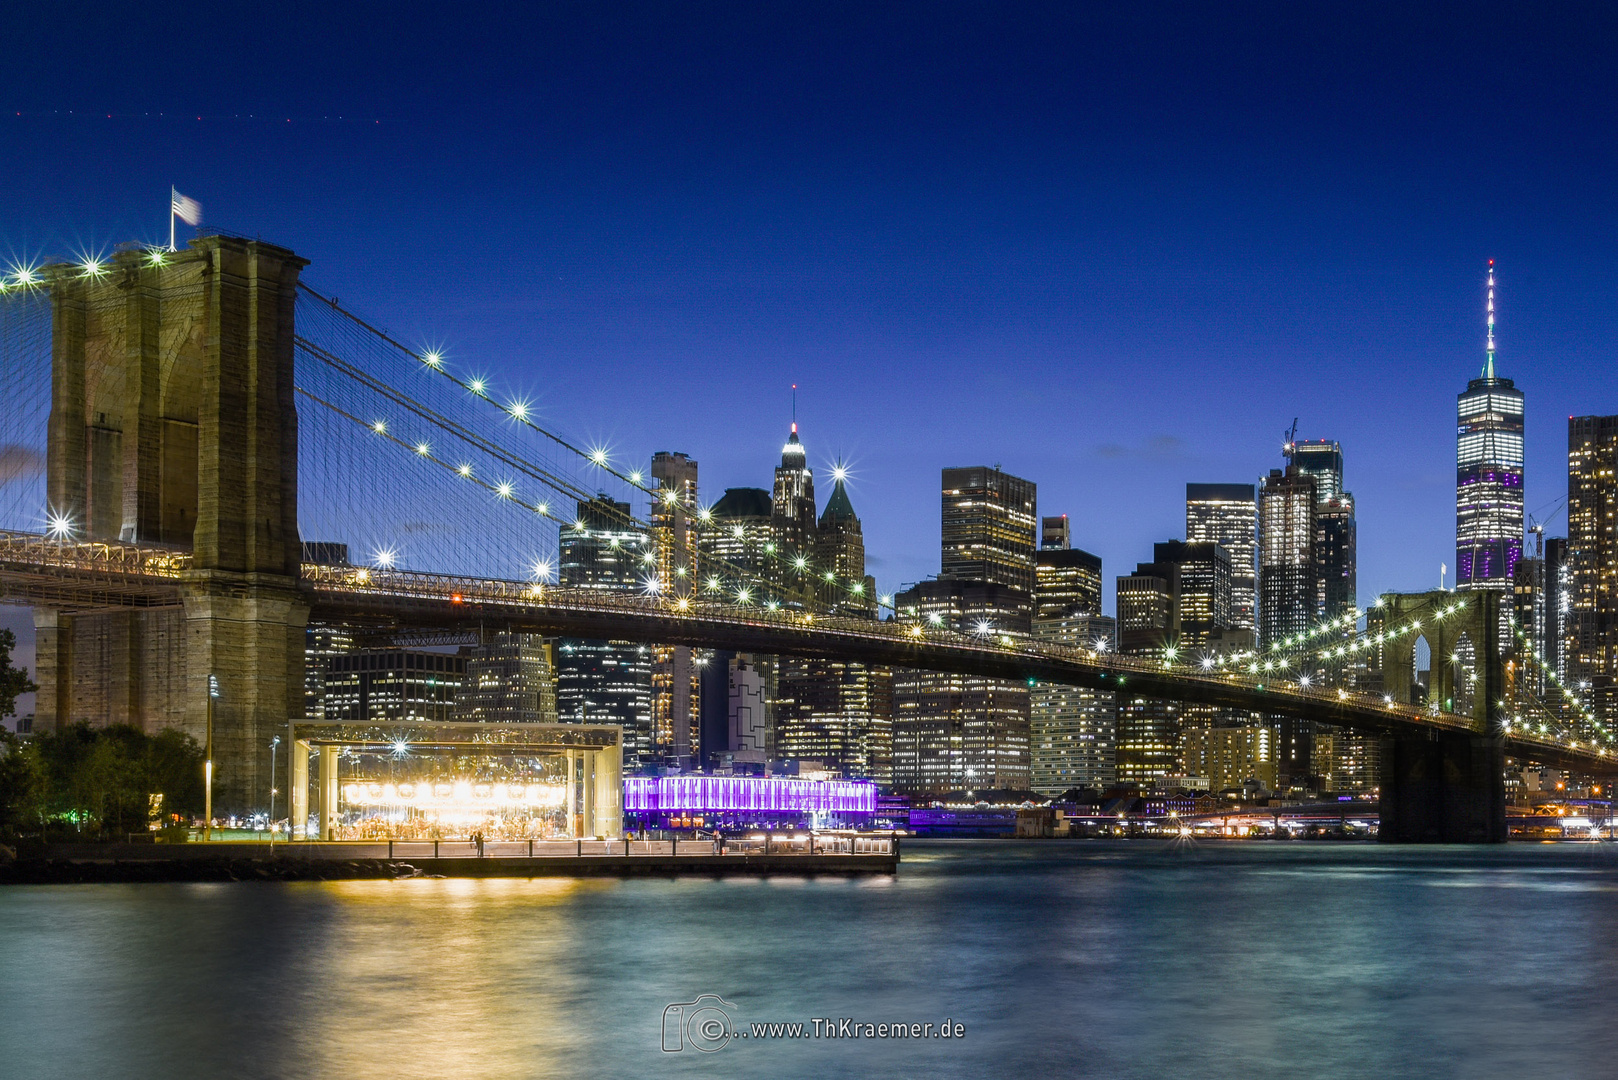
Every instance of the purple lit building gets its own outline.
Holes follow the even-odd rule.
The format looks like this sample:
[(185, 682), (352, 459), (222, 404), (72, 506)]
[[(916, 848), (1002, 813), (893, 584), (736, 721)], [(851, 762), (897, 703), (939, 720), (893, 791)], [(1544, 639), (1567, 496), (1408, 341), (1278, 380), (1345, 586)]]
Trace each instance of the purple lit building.
[(1514, 569), (1522, 554), (1524, 510), (1523, 470), (1524, 462), (1524, 394), (1508, 379), (1497, 377), (1495, 370), (1494, 307), (1494, 272), (1491, 260), (1488, 279), (1486, 360), (1479, 378), (1473, 378), (1458, 399), (1457, 513), (1456, 588), (1463, 590), (1511, 591)]
[(878, 785), (865, 781), (817, 781), (783, 777), (685, 776), (625, 777), (624, 810), (626, 825), (632, 828), (671, 828), (704, 827), (737, 828), (761, 827), (856, 826), (868, 824), (877, 811)]

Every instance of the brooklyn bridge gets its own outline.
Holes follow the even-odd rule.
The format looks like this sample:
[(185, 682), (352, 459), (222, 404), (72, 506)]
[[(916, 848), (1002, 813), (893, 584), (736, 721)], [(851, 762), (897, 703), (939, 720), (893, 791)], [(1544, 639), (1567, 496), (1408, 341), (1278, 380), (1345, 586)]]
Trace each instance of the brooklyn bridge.
[[(882, 617), (854, 616), (842, 601), (865, 586), (772, 550), (746, 560), (716, 556), (701, 544), (705, 515), (597, 448), (571, 439), (527, 400), (498, 396), (433, 350), (406, 345), (301, 281), (305, 259), (261, 241), (211, 235), (180, 251), (128, 250), (107, 260), (47, 265), (0, 278), (1, 443), (11, 464), (0, 480), (0, 586), (5, 602), (34, 607), (38, 725), (45, 729), (89, 713), (151, 727), (173, 724), (201, 738), (212, 709), (223, 806), (247, 806), (271, 784), (270, 738), (303, 715), (306, 628), (312, 623), (350, 626), (369, 643), (467, 640), (497, 630), (794, 655), (1092, 688), (1320, 722), (1381, 736), (1384, 838), (1488, 842), (1505, 838), (1505, 758), (1510, 757), (1602, 776), (1618, 773), (1605, 721), (1570, 700), (1539, 700), (1511, 679), (1498, 593), (1382, 594), (1370, 619), (1324, 626), (1252, 652), (1217, 657), (1133, 656), (957, 627), (894, 610), (890, 597), (869, 598)], [(559, 530), (572, 526), (572, 507), (610, 488), (668, 512), (622, 523), (647, 537), (642, 588), (633, 592), (563, 587), (553, 581)], [(1470, 680), (1436, 663), (1429, 695), (1416, 693), (1413, 657), (1418, 637), (1443, 656), (1464, 639), (1477, 656)], [(1376, 693), (1299, 674), (1304, 658), (1330, 671), (1373, 659), (1384, 675)], [(322, 554), (328, 540), (369, 555), (367, 566)]]

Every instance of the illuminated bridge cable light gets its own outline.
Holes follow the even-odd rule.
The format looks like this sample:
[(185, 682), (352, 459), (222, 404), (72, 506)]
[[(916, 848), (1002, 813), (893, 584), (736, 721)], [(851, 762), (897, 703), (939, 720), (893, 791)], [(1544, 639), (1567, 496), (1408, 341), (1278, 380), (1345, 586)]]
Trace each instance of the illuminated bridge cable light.
[[(424, 356), (407, 348), (375, 327), (368, 324), (308, 287), (306, 283), (300, 283), (300, 292), (321, 301), (321, 310), (334, 312), (388, 347), (409, 356), (415, 361), (425, 362)], [(426, 364), (429, 368), (450, 382), (461, 386), (475, 396), (499, 408), (487, 395), (485, 382), (478, 378), (465, 383), (443, 368), (443, 364)], [(592, 463), (612, 475), (630, 483), (655, 498), (658, 493), (648, 491), (644, 485), (644, 475), (637, 472), (626, 476), (600, 460), (602, 455), (597, 453)], [(587, 456), (586, 451), (534, 423), (530, 418), (524, 417), (519, 422), (560, 446), (582, 456)], [(849, 597), (863, 595), (863, 582), (839, 581), (834, 578), (827, 583)], [(332, 364), (340, 363), (338, 359), (300, 338), (299, 347), (317, 354), (323, 361)], [(735, 576), (749, 580), (757, 588), (765, 588), (765, 580), (756, 573), (744, 571)], [(395, 396), (394, 392), (365, 379), (364, 373), (350, 370), (350, 374), (363, 380), (381, 392)], [(555, 486), (558, 482), (554, 477), (542, 477), (543, 482)], [(589, 493), (576, 494), (570, 491), (568, 497), (589, 498)], [(458, 430), (458, 437), (467, 437), (465, 430)], [(821, 603), (818, 599), (806, 597), (810, 603)], [(442, 418), (427, 417), (442, 425)], [(768, 554), (778, 558), (780, 553), (772, 550)], [(507, 407), (501, 410), (510, 416), (512, 411)], [(879, 602), (879, 606), (889, 607), (890, 603)], [(489, 447), (495, 453), (502, 454), (497, 448)], [(645, 523), (637, 522), (638, 527), (645, 527)], [(416, 412), (420, 408), (410, 404)], [(704, 519), (712, 515), (702, 513)]]

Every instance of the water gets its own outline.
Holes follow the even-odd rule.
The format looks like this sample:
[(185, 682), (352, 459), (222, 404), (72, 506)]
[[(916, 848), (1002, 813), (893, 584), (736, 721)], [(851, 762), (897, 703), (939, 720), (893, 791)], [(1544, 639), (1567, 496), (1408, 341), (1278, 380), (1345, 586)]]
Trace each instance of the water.
[[(912, 842), (896, 879), (434, 880), (293, 884), (24, 887), (0, 889), (0, 1077), (67, 1077), (627, 1077), (673, 1075), (788, 1077), (1422, 1077), (1598, 1077), (1618, 1068), (1618, 1033), (1608, 1006), (1618, 972), (1618, 850), (1606, 845), (1521, 845), (1483, 849), (1175, 842)], [(665, 1006), (720, 994), (739, 1023), (835, 1018), (962, 1025), (961, 1038), (740, 1040), (713, 1053), (661, 1051)]]

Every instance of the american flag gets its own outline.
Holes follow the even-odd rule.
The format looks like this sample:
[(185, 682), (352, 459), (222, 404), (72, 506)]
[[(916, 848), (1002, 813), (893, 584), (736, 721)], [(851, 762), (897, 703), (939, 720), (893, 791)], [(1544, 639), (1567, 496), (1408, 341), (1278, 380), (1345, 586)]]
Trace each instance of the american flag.
[(198, 226), (201, 221), (201, 206), (197, 201), (181, 194), (171, 188), (171, 213), (191, 226)]

